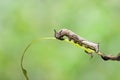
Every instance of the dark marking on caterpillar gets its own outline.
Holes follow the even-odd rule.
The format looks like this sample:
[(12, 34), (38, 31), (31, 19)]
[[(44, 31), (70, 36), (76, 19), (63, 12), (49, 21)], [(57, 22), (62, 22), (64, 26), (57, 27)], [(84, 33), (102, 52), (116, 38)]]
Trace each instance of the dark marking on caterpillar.
[(99, 52), (99, 44), (98, 44), (88, 41), (85, 39), (79, 36), (70, 30), (66, 29), (62, 29), (57, 32), (56, 30), (54, 30), (55, 34), (54, 35), (56, 39), (60, 40), (64, 40), (64, 36), (66, 36), (69, 40), (69, 41), (73, 40), (74, 42), (75, 43), (80, 45), (81, 46), (85, 46), (83, 47), (88, 48), (94, 50), (96, 53)]
[(93, 57), (93, 56), (92, 52), (89, 52), (85, 50), (85, 53), (89, 54), (91, 57), (92, 59)]

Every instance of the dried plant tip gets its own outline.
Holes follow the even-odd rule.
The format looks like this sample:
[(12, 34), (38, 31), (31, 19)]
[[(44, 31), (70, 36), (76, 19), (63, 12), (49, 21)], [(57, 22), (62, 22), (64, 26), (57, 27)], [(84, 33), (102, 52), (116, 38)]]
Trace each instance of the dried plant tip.
[(101, 58), (106, 61), (109, 60), (113, 60), (120, 61), (120, 52), (117, 56), (107, 55), (101, 55)]
[(101, 55), (101, 58), (106, 61), (110, 59), (111, 58), (105, 55)]
[(119, 60), (120, 62), (120, 53), (119, 53), (116, 58), (118, 62)]

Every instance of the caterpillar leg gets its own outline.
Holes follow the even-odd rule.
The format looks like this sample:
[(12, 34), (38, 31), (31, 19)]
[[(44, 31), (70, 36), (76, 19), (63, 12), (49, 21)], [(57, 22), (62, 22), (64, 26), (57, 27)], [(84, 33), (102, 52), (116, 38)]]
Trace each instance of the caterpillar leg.
[(86, 49), (85, 52), (86, 53), (89, 55), (90, 55), (91, 58), (93, 58), (93, 52), (88, 52)]

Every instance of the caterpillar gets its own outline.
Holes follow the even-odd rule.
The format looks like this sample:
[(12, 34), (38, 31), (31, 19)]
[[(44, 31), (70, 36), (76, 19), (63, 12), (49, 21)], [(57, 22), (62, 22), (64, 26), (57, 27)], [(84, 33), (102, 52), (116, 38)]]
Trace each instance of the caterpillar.
[(73, 40), (73, 42), (80, 45), (81, 46), (85, 46), (83, 47), (88, 48), (95, 51), (97, 54), (99, 51), (99, 44), (97, 44), (93, 42), (91, 42), (79, 36), (70, 30), (66, 29), (60, 29), (58, 32), (54, 29), (55, 34), (54, 35), (56, 39), (60, 40), (64, 40), (65, 39), (64, 36), (66, 36), (69, 40), (69, 41)]
[[(84, 47), (88, 49), (90, 49), (97, 53), (99, 55), (100, 55), (103, 60), (108, 61), (106, 60), (111, 60), (120, 61), (120, 52), (119, 54), (115, 56), (111, 55), (106, 55), (100, 51), (99, 50), (99, 44), (89, 41), (79, 36), (70, 30), (66, 29), (61, 29), (58, 31), (57, 31), (54, 29), (55, 34), (54, 35), (55, 38), (59, 40), (65, 40), (64, 36), (66, 36), (70, 42), (72, 39), (74, 43)], [(92, 56), (91, 52), (89, 52), (85, 50), (86, 53), (91, 54), (91, 56)]]

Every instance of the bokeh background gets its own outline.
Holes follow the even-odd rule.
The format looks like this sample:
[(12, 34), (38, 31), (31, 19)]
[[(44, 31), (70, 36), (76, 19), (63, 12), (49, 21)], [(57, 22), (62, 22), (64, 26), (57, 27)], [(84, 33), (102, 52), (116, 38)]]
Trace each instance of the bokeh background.
[[(106, 54), (110, 54), (117, 55), (120, 51), (120, 0), (0, 0), (0, 80), (24, 80), (24, 77), (20, 68), (20, 60), (22, 53), (25, 48), (30, 42), (32, 40), (38, 38), (47, 37), (51, 37), (55, 35), (53, 29), (58, 30), (62, 28), (66, 28), (71, 30), (83, 37), (89, 40), (100, 44), (100, 50)], [(25, 56), (24, 67), (27, 69), (30, 80), (120, 80), (120, 62), (112, 61), (103, 61), (100, 57), (95, 54), (92, 59), (82, 50), (70, 44), (61, 41), (55, 40), (41, 40), (30, 47)]]

